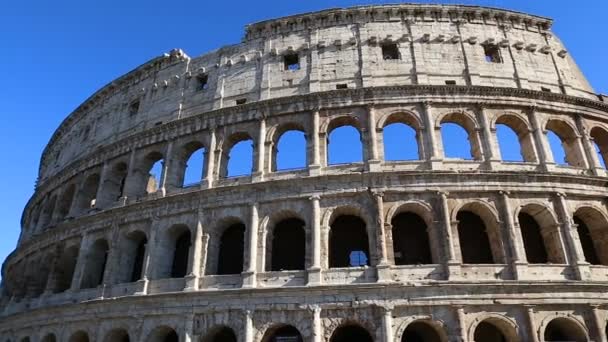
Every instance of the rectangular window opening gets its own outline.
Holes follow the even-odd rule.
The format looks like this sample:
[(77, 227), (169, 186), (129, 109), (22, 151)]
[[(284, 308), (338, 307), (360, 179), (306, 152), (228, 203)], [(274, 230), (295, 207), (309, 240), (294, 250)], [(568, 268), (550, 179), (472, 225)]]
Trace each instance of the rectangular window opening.
[(138, 113), (140, 105), (140, 102), (138, 101), (134, 101), (129, 104), (129, 106), (128, 111), (130, 115), (134, 115)]
[(299, 70), (300, 70), (300, 63), (298, 54), (294, 53), (291, 53), (284, 56), (284, 70), (294, 71)]
[(348, 85), (346, 84), (337, 84), (336, 87), (336, 89), (347, 89), (348, 87)]
[(485, 56), (485, 58), (486, 62), (491, 63), (503, 63), (499, 47), (496, 45), (486, 44), (488, 45), (483, 45)]
[(208, 81), (208, 75), (205, 74), (197, 76), (197, 81), (198, 82), (197, 89), (200, 90), (204, 90), (208, 89), (209, 86)]
[(382, 50), (383, 60), (397, 60), (401, 59), (400, 53), (398, 47), (396, 43), (388, 43), (382, 45)]
[(551, 89), (545, 87), (541, 87), (541, 91), (546, 92), (552, 92)]
[(445, 83), (447, 85), (456, 85), (456, 81), (454, 80), (446, 80)]
[(248, 100), (244, 98), (242, 99), (237, 99), (236, 101), (236, 105), (242, 105), (246, 103), (247, 101)]

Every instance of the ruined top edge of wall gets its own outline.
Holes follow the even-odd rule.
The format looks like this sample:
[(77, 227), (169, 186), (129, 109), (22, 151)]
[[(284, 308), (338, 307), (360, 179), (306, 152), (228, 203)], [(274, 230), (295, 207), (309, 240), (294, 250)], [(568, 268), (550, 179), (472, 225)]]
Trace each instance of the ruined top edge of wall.
[(466, 5), (416, 4), (407, 4), (394, 4), (352, 7), (348, 8), (335, 8), (316, 12), (312, 12), (263, 21), (247, 25), (246, 30), (245, 41), (253, 39), (268, 37), (276, 34), (296, 31), (304, 29), (311, 29), (328, 26), (346, 24), (355, 22), (386, 21), (416, 20), (423, 21), (441, 21), (445, 20), (480, 21), (491, 20), (510, 21), (520, 23), (525, 23), (530, 26), (539, 26), (545, 30), (551, 30), (552, 20), (548, 18), (515, 11), (496, 8)]

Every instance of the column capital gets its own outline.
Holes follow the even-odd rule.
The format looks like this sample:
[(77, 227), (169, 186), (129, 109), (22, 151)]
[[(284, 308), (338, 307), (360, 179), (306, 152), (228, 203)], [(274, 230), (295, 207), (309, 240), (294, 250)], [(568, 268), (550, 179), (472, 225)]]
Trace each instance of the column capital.
[(443, 197), (445, 196), (445, 197), (449, 196), (450, 193), (447, 191), (440, 190), (436, 191), (436, 194), (439, 195)]
[(313, 194), (315, 195), (311, 195), (309, 198), (309, 200), (314, 201), (319, 201), (321, 197), (319, 194)]
[(509, 197), (511, 193), (510, 192), (510, 191), (503, 190), (499, 190), (498, 192), (501, 196), (505, 197)]
[(565, 198), (563, 199), (567, 198), (567, 194), (562, 192), (557, 192), (555, 195), (559, 198)]

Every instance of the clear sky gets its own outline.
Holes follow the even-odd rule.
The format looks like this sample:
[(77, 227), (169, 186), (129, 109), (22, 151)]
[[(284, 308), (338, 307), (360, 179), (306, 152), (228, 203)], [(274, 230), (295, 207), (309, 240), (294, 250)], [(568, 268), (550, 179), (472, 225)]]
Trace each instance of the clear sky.
[[(189, 56), (197, 56), (211, 50), (241, 41), (245, 24), (276, 17), (330, 8), (379, 3), (370, 1), (344, 0), (242, 0), (220, 1), (205, 0), (193, 1), (121, 0), (87, 1), (7, 0), (0, 3), (0, 116), (1, 123), (0, 144), (4, 157), (0, 173), (0, 262), (14, 249), (19, 234), (22, 209), (33, 192), (41, 152), (59, 123), (83, 101), (101, 87), (143, 63), (174, 48), (182, 48)], [(608, 92), (608, 70), (605, 65), (608, 54), (606, 42), (608, 1), (602, 0), (575, 1), (567, 0), (499, 0), (459, 1), (445, 0), (447, 4), (462, 3), (502, 7), (555, 18), (554, 31), (559, 35), (597, 92)]]

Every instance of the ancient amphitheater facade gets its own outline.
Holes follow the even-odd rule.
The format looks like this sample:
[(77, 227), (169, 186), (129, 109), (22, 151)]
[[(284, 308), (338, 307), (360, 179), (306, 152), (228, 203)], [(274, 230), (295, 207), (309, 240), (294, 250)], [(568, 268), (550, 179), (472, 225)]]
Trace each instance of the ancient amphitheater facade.
[[(608, 103), (593, 91), (558, 38), (550, 32), (550, 19), (504, 10), (466, 6), (394, 5), (328, 10), (249, 25), (242, 42), (193, 59), (178, 49), (152, 60), (105, 86), (67, 117), (54, 134), (42, 156), (36, 190), (24, 211), (19, 245), (2, 266), (3, 283), (0, 307), (1, 342), (241, 341), (245, 342), (446, 341), (605, 341), (608, 318), (608, 236), (607, 175), (602, 159), (608, 159)], [(418, 160), (394, 161), (384, 157), (384, 128), (401, 122), (417, 132), (408, 144), (418, 146)], [(362, 162), (331, 165), (331, 133), (341, 126), (353, 126), (361, 136)], [(277, 165), (278, 144), (285, 132), (296, 130), (306, 134), (304, 153), (307, 163), (303, 169), (280, 170)], [(447, 158), (441, 128), (450, 122), (466, 129), (472, 159)], [(227, 172), (231, 149), (239, 142), (252, 141), (252, 174), (232, 178)], [(522, 161), (504, 162), (496, 131), (505, 124), (517, 134)], [(195, 151), (205, 151), (199, 183), (183, 185), (187, 161)], [(551, 131), (561, 139), (568, 165), (555, 160), (547, 136)], [(150, 169), (160, 160), (163, 168), (158, 181), (151, 180)]]

